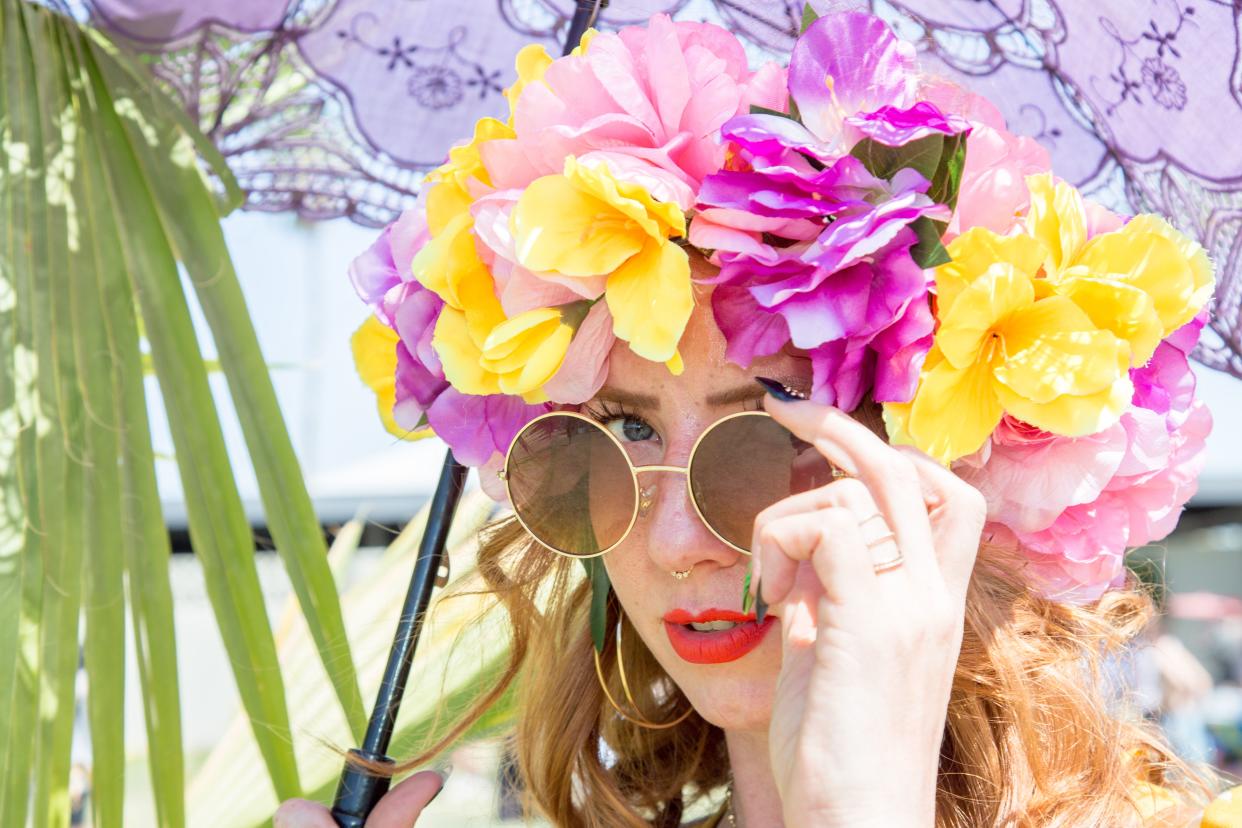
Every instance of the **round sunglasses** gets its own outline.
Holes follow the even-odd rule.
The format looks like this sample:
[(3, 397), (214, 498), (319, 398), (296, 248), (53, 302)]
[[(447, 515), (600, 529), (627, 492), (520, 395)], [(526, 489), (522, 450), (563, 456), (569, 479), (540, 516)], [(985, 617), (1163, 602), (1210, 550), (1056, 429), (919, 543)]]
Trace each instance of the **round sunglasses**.
[(540, 544), (557, 553), (574, 557), (600, 557), (623, 542), (654, 499), (654, 486), (640, 487), (638, 475), (659, 472), (682, 474), (686, 480), (688, 496), (700, 520), (720, 541), (740, 552), (749, 554), (754, 522), (761, 511), (788, 496), (823, 486), (838, 476), (833, 466), (813, 447), (760, 410), (729, 414), (707, 427), (695, 440), (686, 466), (635, 465), (622, 442), (597, 420), (575, 412), (551, 412), (527, 423), (512, 441), (499, 475), (504, 481), (518, 521)]

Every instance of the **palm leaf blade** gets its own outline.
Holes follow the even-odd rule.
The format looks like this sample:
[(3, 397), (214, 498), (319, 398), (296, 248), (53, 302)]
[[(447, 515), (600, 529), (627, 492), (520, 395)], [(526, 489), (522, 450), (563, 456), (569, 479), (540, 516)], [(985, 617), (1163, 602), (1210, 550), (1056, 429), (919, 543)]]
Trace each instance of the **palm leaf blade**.
[(137, 117), (132, 98), (113, 98), (103, 82), (99, 62), (109, 59), (89, 41), (83, 41), (99, 115), (96, 125), (114, 203), (126, 205), (117, 215), (127, 272), (132, 276), (169, 420), (189, 517), (191, 539), (203, 569), (208, 592), (241, 695), (278, 796), (288, 798), (301, 792), (290, 741), (283, 685), (253, 557), (253, 542), (237, 490), (173, 253), (152, 198), (152, 184), (137, 160), (140, 153), (155, 154), (158, 147), (131, 144), (118, 112)]
[[(237, 277), (227, 250), (211, 194), (191, 154), (164, 151), (137, 156), (147, 173), (166, 233), (187, 270), (213, 335), (254, 467), (269, 527), (328, 673), (357, 739), (365, 728), (365, 715), (335, 586), (327, 563), (326, 546), (288, 434), (283, 425), (277, 399)], [(126, 71), (122, 64), (101, 58), (99, 63), (114, 94), (131, 96), (142, 113), (161, 113), (175, 108), (155, 91), (145, 79)], [(171, 115), (150, 120), (161, 147), (172, 147), (186, 135)], [(124, 120), (132, 141), (142, 125), (128, 118)], [(153, 169), (153, 160), (170, 157), (184, 160)], [(226, 181), (232, 176), (223, 166), (215, 171)], [(96, 41), (101, 51), (114, 54), (106, 44)]]

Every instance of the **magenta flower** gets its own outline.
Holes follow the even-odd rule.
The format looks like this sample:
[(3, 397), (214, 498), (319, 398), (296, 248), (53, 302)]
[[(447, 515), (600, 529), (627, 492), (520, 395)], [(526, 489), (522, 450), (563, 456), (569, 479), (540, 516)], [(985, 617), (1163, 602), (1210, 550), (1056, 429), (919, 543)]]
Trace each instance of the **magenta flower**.
[[(719, 285), (713, 295), (713, 311), (727, 342), (727, 358), (744, 366), (757, 357), (776, 352), (787, 342), (810, 353), (815, 373), (812, 398), (851, 411), (869, 390), (878, 401), (909, 400), (931, 340), (934, 321), (928, 305), (928, 277), (909, 254), (916, 236), (908, 227), (920, 217), (946, 214), (926, 194), (929, 182), (915, 171), (903, 168), (889, 182), (871, 175), (859, 160), (848, 156), (821, 170), (798, 170), (796, 164), (770, 167), (761, 172), (727, 170), (706, 178), (699, 201), (710, 223), (704, 232), (691, 227), (691, 239), (713, 239), (720, 273), (707, 281)], [(726, 232), (722, 224), (742, 214), (788, 223), (806, 237), (781, 248), (772, 243), (770, 231), (736, 225)], [(765, 311), (781, 321), (762, 319)], [(812, 237), (806, 228), (822, 228)]]

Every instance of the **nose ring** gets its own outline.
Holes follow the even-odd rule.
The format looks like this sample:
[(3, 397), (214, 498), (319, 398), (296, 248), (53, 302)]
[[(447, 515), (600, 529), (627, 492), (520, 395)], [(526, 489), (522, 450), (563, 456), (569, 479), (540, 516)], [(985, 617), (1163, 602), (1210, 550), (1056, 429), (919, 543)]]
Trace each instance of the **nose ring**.
[(689, 568), (683, 571), (669, 571), (672, 577), (678, 580), (685, 580), (691, 574), (692, 568)]

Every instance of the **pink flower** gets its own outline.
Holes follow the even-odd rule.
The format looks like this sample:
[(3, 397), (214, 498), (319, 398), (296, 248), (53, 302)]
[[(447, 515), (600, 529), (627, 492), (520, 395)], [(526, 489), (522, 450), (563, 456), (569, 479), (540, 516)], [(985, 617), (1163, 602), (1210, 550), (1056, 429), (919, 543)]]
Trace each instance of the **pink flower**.
[(972, 126), (967, 142), (966, 160), (954, 215), (947, 229), (946, 240), (976, 226), (981, 226), (1005, 235), (1017, 225), (1030, 203), (1025, 181), (1026, 176), (1049, 171), (1052, 165), (1047, 150), (1032, 138), (1016, 136), (1008, 131), (1002, 115), (989, 101), (946, 81), (935, 81), (920, 88), (920, 97), (937, 105), (942, 111), (966, 118)]
[(743, 47), (735, 36), (712, 23), (674, 22), (666, 15), (655, 15), (646, 26), (595, 35), (584, 54), (557, 59), (547, 68), (543, 81), (525, 85), (513, 109), (516, 139), (487, 142), (480, 150), (493, 183), (498, 189), (522, 187), (541, 175), (560, 173), (566, 156), (579, 156), (596, 149), (626, 154), (672, 173), (696, 189), (703, 177), (721, 168), (725, 149), (716, 139), (719, 128), (732, 116), (748, 111), (752, 103), (772, 108), (785, 106), (784, 71), (773, 64), (752, 74)]

